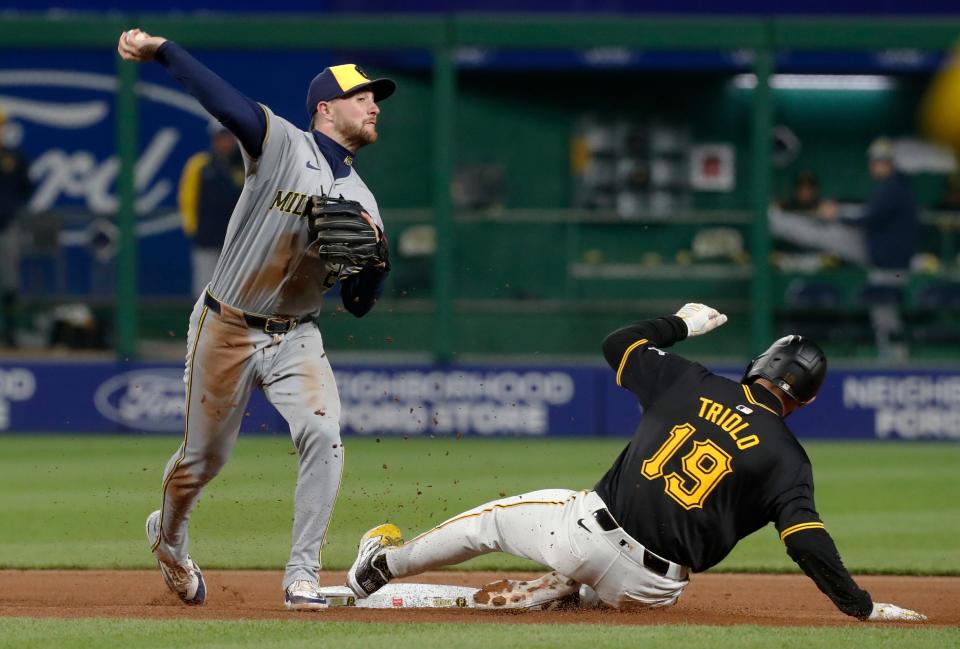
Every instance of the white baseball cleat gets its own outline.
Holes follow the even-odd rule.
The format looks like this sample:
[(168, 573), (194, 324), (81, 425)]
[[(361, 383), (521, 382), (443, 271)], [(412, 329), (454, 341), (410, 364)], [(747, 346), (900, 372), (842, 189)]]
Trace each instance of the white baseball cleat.
[(301, 611), (307, 611), (322, 610), (328, 608), (329, 604), (327, 598), (319, 590), (317, 582), (309, 580), (297, 580), (287, 586), (284, 592), (284, 603), (286, 608), (290, 610)]
[(477, 608), (486, 609), (509, 609), (548, 610), (569, 604), (574, 605), (581, 585), (574, 580), (554, 571), (534, 580), (529, 581), (501, 580), (485, 585), (472, 596)]
[(927, 616), (912, 610), (903, 608), (892, 604), (874, 602), (872, 612), (867, 619), (869, 621), (893, 621), (918, 622), (927, 620)]
[[(184, 603), (188, 605), (202, 605), (205, 601), (206, 592), (204, 579), (201, 570), (188, 555), (186, 564), (169, 563), (164, 561), (154, 552), (162, 575), (167, 586)], [(160, 509), (150, 514), (146, 521), (146, 532), (149, 543), (153, 546), (159, 535)]]
[(361, 538), (357, 557), (347, 574), (347, 586), (360, 598), (365, 598), (377, 591), (392, 579), (383, 549), (389, 547), (402, 545), (403, 541), (400, 529), (393, 524), (385, 523), (366, 532)]

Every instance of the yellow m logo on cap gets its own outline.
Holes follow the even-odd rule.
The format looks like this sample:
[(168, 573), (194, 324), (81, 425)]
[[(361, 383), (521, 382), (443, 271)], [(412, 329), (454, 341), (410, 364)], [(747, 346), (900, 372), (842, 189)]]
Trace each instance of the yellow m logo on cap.
[(353, 64), (343, 64), (330, 67), (329, 69), (343, 92), (347, 92), (353, 88), (369, 81), (369, 79), (357, 65)]

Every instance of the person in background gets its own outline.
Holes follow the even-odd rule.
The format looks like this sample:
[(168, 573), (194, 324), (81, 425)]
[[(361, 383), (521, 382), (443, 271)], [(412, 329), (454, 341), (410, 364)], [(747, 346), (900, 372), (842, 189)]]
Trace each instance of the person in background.
[(919, 211), (909, 180), (896, 167), (893, 142), (888, 137), (879, 137), (871, 144), (867, 152), (869, 171), (875, 183), (867, 202), (862, 206), (842, 206), (833, 201), (824, 201), (817, 210), (815, 219), (774, 209), (769, 212), (770, 235), (797, 245), (833, 254), (845, 261), (869, 269), (868, 283), (871, 290), (887, 291), (887, 298), (870, 302), (870, 317), (881, 356), (899, 358), (905, 354), (905, 348), (895, 340), (903, 329), (896, 294), (906, 281), (917, 244), (919, 232)]
[(780, 204), (781, 209), (792, 212), (816, 212), (820, 207), (822, 202), (818, 180), (816, 175), (812, 170), (804, 169), (797, 174), (789, 197)]
[(891, 270), (907, 270), (916, 247), (919, 220), (917, 205), (908, 180), (895, 166), (892, 141), (882, 136), (874, 141), (868, 149), (869, 170), (875, 184), (865, 206), (841, 206), (833, 201), (823, 201), (816, 210), (816, 220), (774, 209), (770, 214), (770, 229), (773, 236), (801, 246), (834, 254), (847, 262), (867, 268)]
[(210, 140), (210, 150), (196, 153), (188, 160), (182, 172), (179, 185), (178, 202), (185, 234), (191, 238), (192, 293), (196, 296), (202, 293), (211, 279), (220, 254), (229, 220), (241, 192), (245, 177), (243, 158), (235, 137), (229, 130), (216, 121), (211, 121), (207, 129)]
[(880, 137), (871, 144), (868, 150), (869, 172), (875, 183), (867, 202), (863, 207), (842, 207), (831, 201), (825, 201), (818, 212), (818, 217), (828, 223), (836, 223), (850, 229), (852, 237), (845, 237), (848, 246), (851, 259), (866, 267), (888, 270), (907, 270), (916, 248), (919, 220), (917, 203), (908, 179), (895, 165), (893, 141), (885, 137)]
[(0, 307), (3, 323), (3, 341), (6, 346), (12, 348), (17, 346), (16, 329), (16, 319), (19, 276), (19, 230), (17, 226), (17, 219), (26, 206), (33, 192), (33, 185), (28, 175), (29, 161), (22, 151), (7, 144), (6, 130), (7, 114), (0, 107)]

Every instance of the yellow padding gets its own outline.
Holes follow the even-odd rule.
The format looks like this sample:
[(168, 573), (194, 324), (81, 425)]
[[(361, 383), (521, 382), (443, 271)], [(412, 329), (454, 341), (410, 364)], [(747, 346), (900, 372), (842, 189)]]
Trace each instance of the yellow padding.
[(960, 153), (960, 116), (957, 109), (960, 101), (960, 47), (956, 47), (951, 58), (934, 77), (924, 94), (920, 106), (921, 124), (928, 137), (953, 148), (954, 152)]

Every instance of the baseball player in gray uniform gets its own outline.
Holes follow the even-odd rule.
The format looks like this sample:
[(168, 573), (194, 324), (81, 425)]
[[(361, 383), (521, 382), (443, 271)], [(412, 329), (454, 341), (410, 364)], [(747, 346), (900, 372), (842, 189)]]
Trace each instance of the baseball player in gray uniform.
[(251, 390), (258, 386), (286, 420), (299, 457), (291, 551), (283, 582), (285, 607), (296, 610), (326, 609), (326, 600), (318, 590), (321, 549), (341, 480), (343, 452), (339, 431), (340, 403), (335, 381), (315, 318), (325, 293), (340, 280), (344, 307), (359, 318), (371, 309), (382, 291), (387, 269), (334, 266), (318, 254), (311, 254), (304, 210), (310, 195), (336, 196), (360, 202), (381, 238), (383, 226), (376, 201), (352, 165), (357, 150), (377, 140), (378, 103), (395, 92), (393, 80), (368, 78), (358, 66), (349, 63), (324, 69), (309, 85), (306, 106), (311, 119), (309, 131), (302, 130), (236, 90), (173, 42), (134, 28), (121, 34), (117, 50), (125, 60), (158, 62), (241, 142), (247, 179), (228, 226), (224, 247), (210, 284), (197, 301), (189, 322), (185, 377), (186, 393), (184, 440), (164, 471), (161, 508), (147, 518), (147, 535), (167, 586), (186, 604), (203, 604), (207, 593), (202, 573), (188, 552), (188, 522), (203, 487), (222, 469), (235, 443)]

